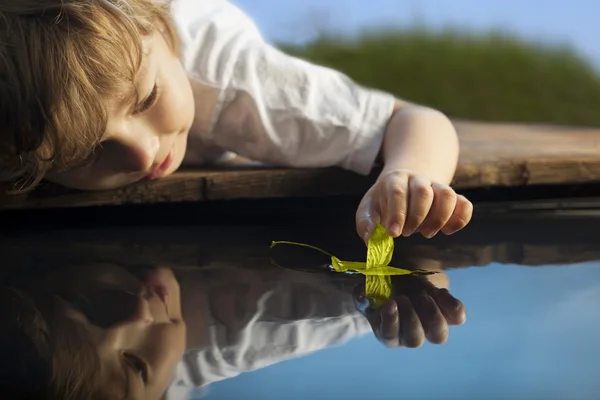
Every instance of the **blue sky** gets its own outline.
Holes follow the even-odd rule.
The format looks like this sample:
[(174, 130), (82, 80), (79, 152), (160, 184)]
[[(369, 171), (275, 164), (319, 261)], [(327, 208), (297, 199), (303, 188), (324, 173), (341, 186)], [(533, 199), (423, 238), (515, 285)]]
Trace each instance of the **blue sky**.
[(451, 329), (448, 343), (441, 346), (425, 345), (419, 349), (386, 349), (369, 334), (353, 339), (343, 346), (325, 349), (307, 356), (287, 361), (214, 384), (209, 388), (207, 399), (259, 399), (263, 400), (328, 399), (469, 399), (473, 398), (547, 400), (574, 398), (585, 400), (597, 399), (599, 392), (600, 348), (597, 337), (600, 326), (600, 262), (571, 266), (527, 267), (494, 264), (490, 266), (449, 271), (451, 290), (466, 306), (468, 319), (465, 325)]
[(364, 27), (387, 25), (402, 26), (417, 20), (433, 27), (450, 25), (479, 30), (493, 27), (510, 31), (534, 40), (567, 42), (572, 44), (582, 53), (596, 64), (600, 66), (600, 34), (598, 28), (598, 19), (600, 15), (600, 3), (596, 0), (499, 0), (487, 1), (465, 0), (351, 0), (231, 0), (253, 17), (268, 40), (304, 41), (315, 35), (315, 27), (326, 27), (337, 31), (352, 32)]

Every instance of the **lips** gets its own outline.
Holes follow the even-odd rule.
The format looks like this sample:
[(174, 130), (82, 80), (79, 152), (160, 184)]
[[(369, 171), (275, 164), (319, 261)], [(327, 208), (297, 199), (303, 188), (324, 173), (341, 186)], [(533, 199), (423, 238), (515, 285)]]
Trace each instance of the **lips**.
[(156, 296), (163, 303), (165, 310), (167, 316), (170, 317), (168, 303), (169, 305), (169, 292), (165, 283), (156, 269), (145, 269), (145, 268), (139, 271), (141, 280), (145, 283), (147, 290)]
[(157, 179), (165, 175), (166, 171), (170, 168), (173, 162), (173, 150), (171, 150), (162, 163), (152, 169), (150, 173), (148, 175), (148, 179), (153, 180)]

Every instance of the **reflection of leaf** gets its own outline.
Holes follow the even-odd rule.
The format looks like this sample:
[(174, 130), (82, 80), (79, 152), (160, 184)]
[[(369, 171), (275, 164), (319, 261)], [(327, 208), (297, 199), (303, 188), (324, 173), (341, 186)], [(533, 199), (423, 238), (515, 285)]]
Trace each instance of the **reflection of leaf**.
[(365, 283), (365, 295), (372, 303), (372, 307), (377, 308), (383, 306), (388, 300), (392, 293), (391, 279), (389, 275), (383, 275), (384, 269), (387, 269), (393, 255), (394, 247), (394, 242), (392, 238), (381, 224), (377, 224), (368, 242), (367, 259), (364, 274), (373, 273), (366, 276)]
[(392, 292), (391, 277), (388, 275), (385, 276), (381, 275), (371, 275), (365, 277), (365, 295), (371, 302), (372, 308), (378, 308), (384, 305), (388, 301), (391, 296)]
[(422, 270), (408, 270), (393, 267), (389, 265), (393, 256), (394, 248), (394, 241), (382, 225), (378, 223), (368, 242), (367, 257), (367, 262), (347, 261), (343, 261), (323, 250), (317, 247), (301, 243), (282, 241), (272, 241), (271, 248), (279, 244), (287, 244), (300, 246), (312, 249), (331, 257), (331, 265), (335, 271), (342, 273), (347, 272), (357, 272), (365, 275), (365, 295), (372, 302), (372, 306), (376, 308), (385, 304), (392, 294), (391, 275), (425, 275), (434, 274), (437, 272)]

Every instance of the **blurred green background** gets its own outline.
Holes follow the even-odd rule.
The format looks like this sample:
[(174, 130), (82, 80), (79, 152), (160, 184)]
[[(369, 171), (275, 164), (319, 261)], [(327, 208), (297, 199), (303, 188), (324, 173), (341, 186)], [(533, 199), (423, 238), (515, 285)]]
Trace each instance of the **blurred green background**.
[(600, 73), (583, 57), (566, 45), (543, 45), (499, 32), (471, 34), (452, 29), (434, 31), (418, 27), (393, 30), (366, 31), (351, 38), (325, 34), (304, 44), (278, 43), (278, 47), (288, 53), (342, 71), (361, 84), (391, 92), (406, 100), (438, 108), (452, 117), (486, 121), (536, 122), (585, 126), (600, 126)]

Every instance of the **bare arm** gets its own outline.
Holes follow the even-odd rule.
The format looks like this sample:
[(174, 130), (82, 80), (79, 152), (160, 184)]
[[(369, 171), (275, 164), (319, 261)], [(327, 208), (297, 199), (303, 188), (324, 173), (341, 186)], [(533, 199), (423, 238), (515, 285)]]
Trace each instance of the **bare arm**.
[(384, 162), (384, 167), (376, 182), (365, 195), (356, 213), (357, 233), (367, 242), (377, 222), (381, 222), (392, 237), (408, 236), (418, 231), (429, 239), (441, 231), (446, 234), (452, 234), (467, 225), (472, 216), (472, 204), (463, 196), (457, 195), (449, 185), (456, 170), (459, 152), (459, 144), (456, 131), (449, 119), (440, 112), (429, 108), (412, 105), (396, 100), (393, 114), (387, 126), (380, 152)]
[(459, 153), (459, 144), (456, 131), (450, 120), (442, 113), (436, 110), (404, 103), (398, 100), (386, 131), (381, 153), (385, 165), (382, 175), (389, 171), (402, 170), (408, 170), (423, 176), (432, 181), (446, 184), (450, 183), (455, 172)]

